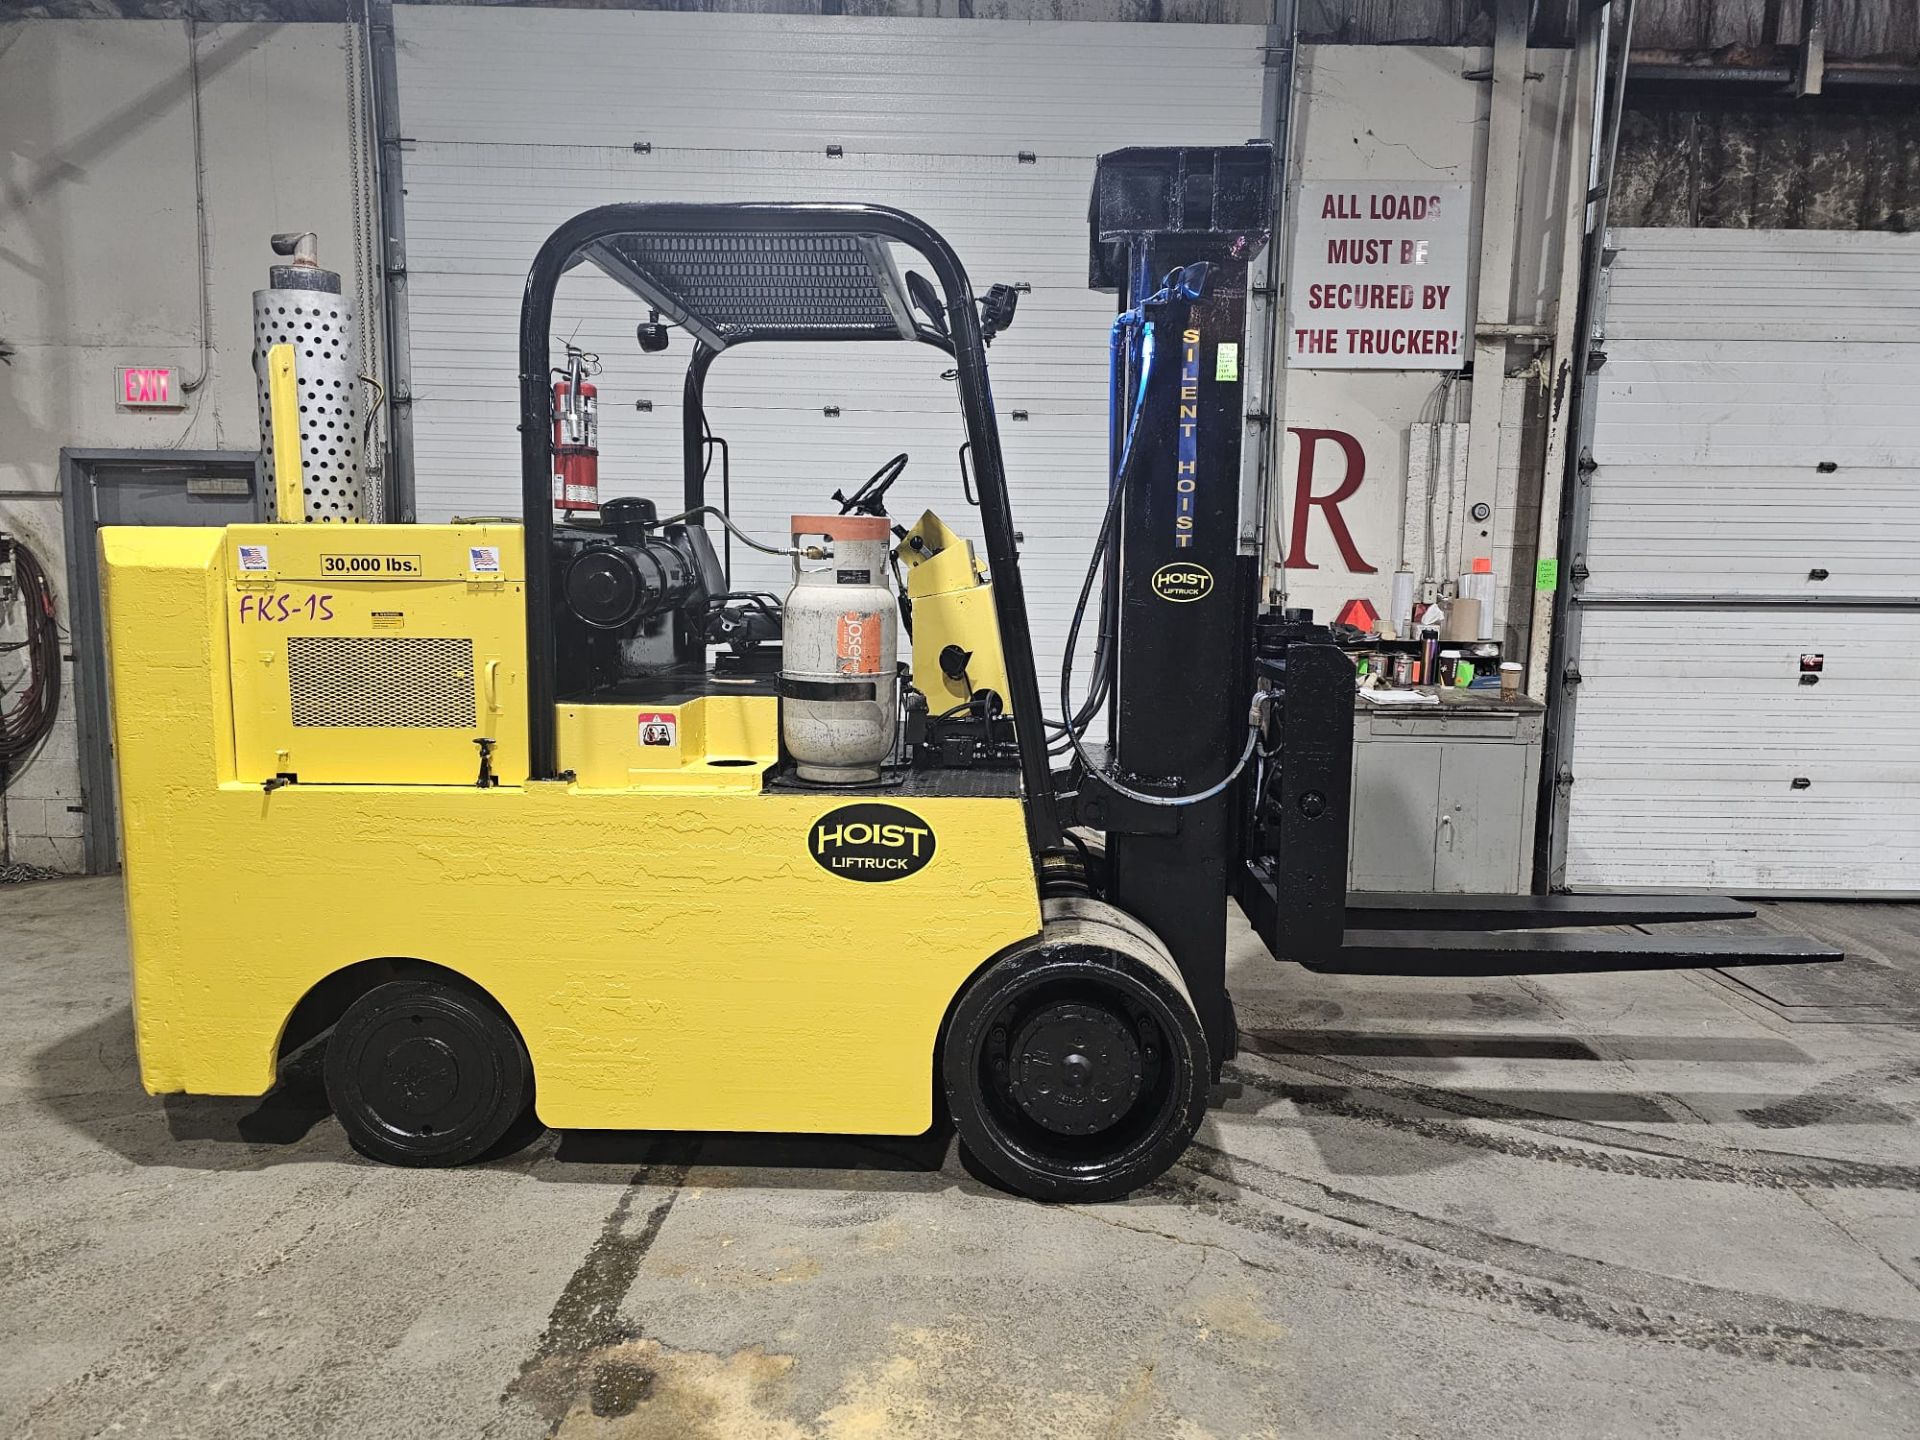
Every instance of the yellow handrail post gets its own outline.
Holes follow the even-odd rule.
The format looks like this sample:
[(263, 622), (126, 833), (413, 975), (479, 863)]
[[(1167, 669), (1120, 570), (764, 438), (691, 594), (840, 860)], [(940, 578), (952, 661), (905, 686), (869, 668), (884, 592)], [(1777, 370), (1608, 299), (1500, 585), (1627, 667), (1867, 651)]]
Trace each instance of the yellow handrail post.
[(277, 513), (281, 523), (302, 523), (305, 518), (305, 500), (301, 453), (300, 421), (293, 345), (283, 343), (270, 346), (267, 358), (269, 374), (269, 399), (273, 431)]

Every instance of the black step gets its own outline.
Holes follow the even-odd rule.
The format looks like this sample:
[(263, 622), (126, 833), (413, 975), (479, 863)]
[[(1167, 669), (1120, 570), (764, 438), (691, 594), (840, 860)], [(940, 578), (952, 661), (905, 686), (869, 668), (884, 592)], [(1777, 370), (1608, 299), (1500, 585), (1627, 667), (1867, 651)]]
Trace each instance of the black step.
[(1752, 907), (1721, 896), (1612, 894), (1489, 895), (1400, 892), (1356, 892), (1349, 895), (1345, 920), (1349, 930), (1503, 930), (1748, 919), (1756, 914)]
[(1458, 977), (1709, 968), (1733, 965), (1828, 963), (1844, 958), (1841, 951), (1798, 936), (1632, 935), (1494, 931), (1349, 930), (1340, 951), (1313, 969), (1329, 973)]

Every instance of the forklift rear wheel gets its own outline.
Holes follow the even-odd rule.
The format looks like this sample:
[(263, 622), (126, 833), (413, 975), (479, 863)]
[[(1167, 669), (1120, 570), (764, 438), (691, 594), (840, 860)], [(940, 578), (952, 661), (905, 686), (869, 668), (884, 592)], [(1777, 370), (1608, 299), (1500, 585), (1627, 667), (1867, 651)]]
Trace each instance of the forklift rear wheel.
[(1112, 926), (1049, 925), (1039, 940), (998, 960), (976, 977), (957, 1003), (947, 1029), (942, 1065), (944, 1086), (955, 1127), (971, 1158), (994, 1179), (1017, 1193), (1045, 1201), (1098, 1201), (1122, 1196), (1157, 1178), (1182, 1154), (1204, 1117), (1211, 1066), (1200, 1022), (1171, 961), (1137, 937)]
[(498, 1007), (483, 995), (448, 983), (408, 979), (378, 985), (350, 1005), (336, 1025), (326, 1052), (325, 1077), (329, 1101), (354, 1147), (370, 1158), (402, 1166), (439, 1167), (460, 1165), (487, 1152), (518, 1126), (531, 1107), (531, 1063), (521, 1038)]

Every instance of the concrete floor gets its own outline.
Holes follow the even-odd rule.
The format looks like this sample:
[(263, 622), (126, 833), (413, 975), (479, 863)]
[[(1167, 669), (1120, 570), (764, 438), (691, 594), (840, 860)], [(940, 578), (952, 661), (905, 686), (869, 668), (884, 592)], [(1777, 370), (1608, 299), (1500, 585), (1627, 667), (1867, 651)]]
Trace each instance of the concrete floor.
[(134, 1074), (119, 892), (111, 880), (0, 889), (0, 1098), (11, 1155), (0, 1188), (0, 1435), (652, 1437), (675, 1440), (916, 1440), (920, 1437), (1894, 1435), (1920, 1431), (1920, 910), (1893, 906), (1779, 906), (1768, 918), (1842, 939), (1861, 957), (1818, 985), (1749, 974), (1772, 998), (1720, 973), (1514, 981), (1338, 981), (1272, 964), (1243, 929), (1234, 941), (1245, 1050), (1198, 1142), (1169, 1178), (1123, 1205), (1048, 1209), (988, 1191), (937, 1140), (886, 1142), (568, 1135), (486, 1168), (439, 1174), (383, 1169), (356, 1158), (324, 1111), (311, 1065), (264, 1102), (145, 1097)]

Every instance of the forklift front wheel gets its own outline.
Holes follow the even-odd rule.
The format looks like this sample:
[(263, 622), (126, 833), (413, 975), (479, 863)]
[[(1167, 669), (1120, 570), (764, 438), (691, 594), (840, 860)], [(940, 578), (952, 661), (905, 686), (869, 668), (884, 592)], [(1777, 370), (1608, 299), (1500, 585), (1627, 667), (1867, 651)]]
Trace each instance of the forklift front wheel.
[(523, 1042), (504, 1014), (483, 994), (439, 981), (401, 980), (375, 986), (346, 1009), (329, 1040), (325, 1060), (326, 1089), (333, 1110), (355, 1148), (371, 1158), (391, 1164), (416, 1167), (459, 1166), (489, 1151), (521, 1123), (531, 1105), (531, 1064)]
[(1018, 1193), (1043, 1201), (1098, 1201), (1124, 1196), (1161, 1175), (1182, 1154), (1204, 1117), (1211, 1066), (1200, 1022), (1170, 960), (1133, 934), (1105, 924), (1050, 924), (1039, 939), (1000, 958), (974, 979), (953, 1010), (945, 1038), (942, 1081), (955, 1127), (971, 1158), (995, 1180)]

